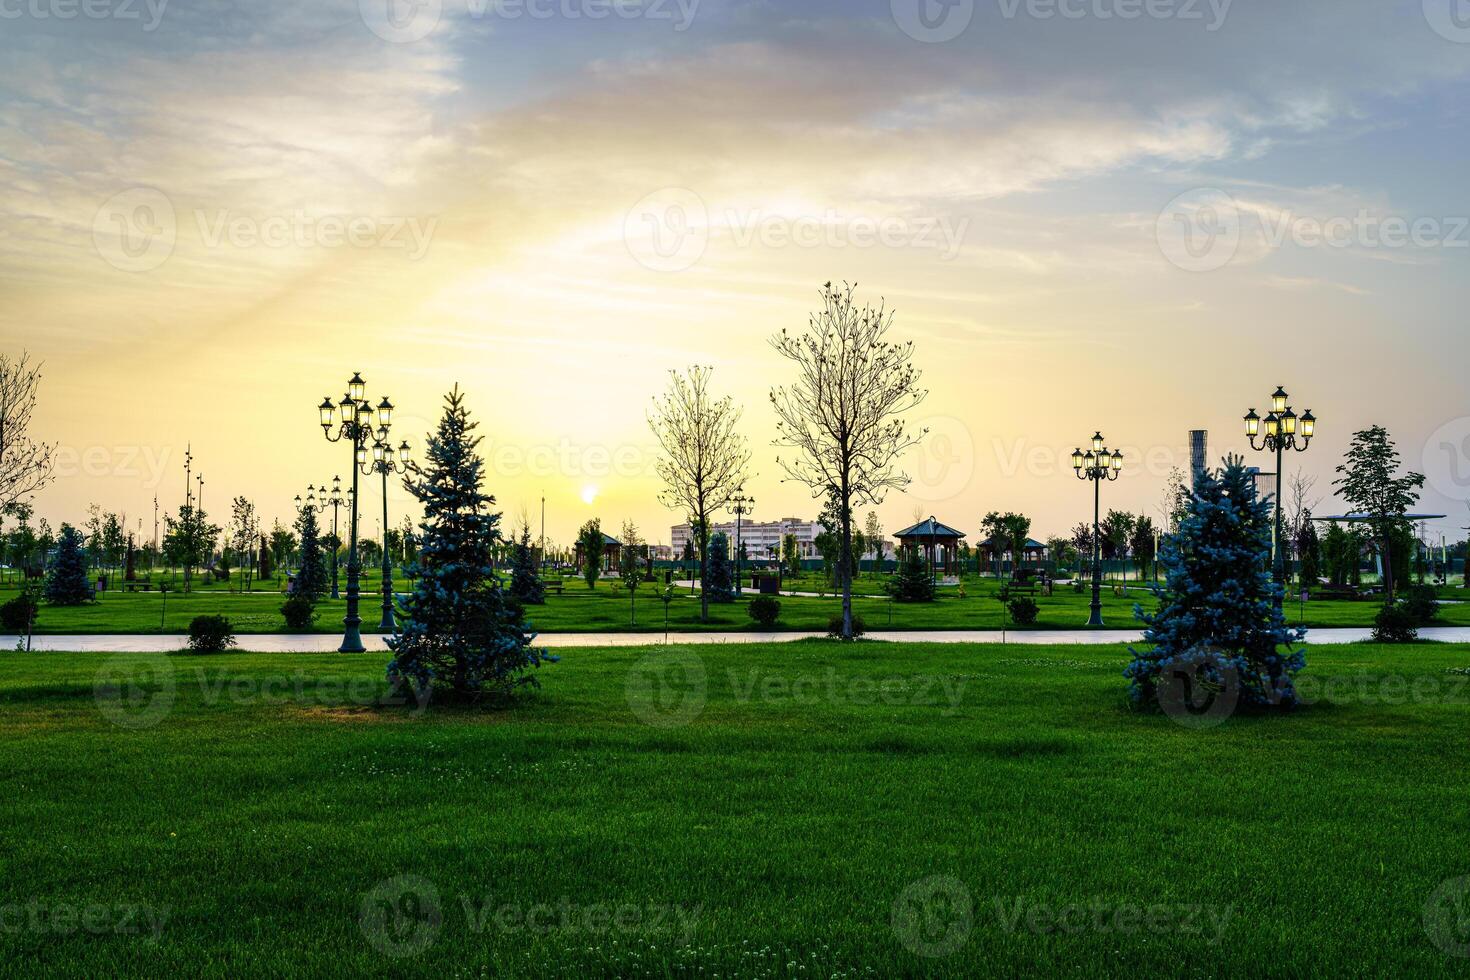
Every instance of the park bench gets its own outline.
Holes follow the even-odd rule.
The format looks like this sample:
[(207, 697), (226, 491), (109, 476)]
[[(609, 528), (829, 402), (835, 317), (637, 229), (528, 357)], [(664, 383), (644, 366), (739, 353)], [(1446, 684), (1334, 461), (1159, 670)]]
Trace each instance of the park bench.
[(542, 584), (544, 591), (553, 592), (559, 595), (563, 594), (564, 582), (560, 580), (551, 581), (543, 580)]
[(1359, 589), (1350, 585), (1324, 585), (1307, 590), (1313, 599), (1320, 599), (1357, 600), (1366, 597)]
[(151, 582), (135, 582), (125, 582), (125, 592), (150, 592), (154, 589)]

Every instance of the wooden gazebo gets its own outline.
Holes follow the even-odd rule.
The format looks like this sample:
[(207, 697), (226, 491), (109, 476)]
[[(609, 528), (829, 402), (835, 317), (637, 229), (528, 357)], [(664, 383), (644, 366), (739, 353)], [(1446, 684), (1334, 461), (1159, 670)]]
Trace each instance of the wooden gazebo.
[[(603, 538), (603, 571), (611, 571), (619, 566), (621, 554), (622, 544), (616, 539), (604, 533)], [(577, 542), (575, 549), (575, 559), (577, 567), (583, 567), (584, 563), (582, 542)]]
[(932, 516), (922, 522), (895, 533), (894, 537), (898, 540), (902, 548), (917, 548), (932, 570), (950, 574), (958, 564), (958, 545), (966, 537), (964, 533), (940, 522)]
[(1023, 548), (1023, 554), (1018, 558), (1011, 555), (1011, 543), (1002, 537), (994, 537), (979, 546), (982, 563), (989, 563), (1001, 557), (1009, 557), (1013, 565), (1040, 563), (1047, 558), (1047, 545), (1028, 537)]

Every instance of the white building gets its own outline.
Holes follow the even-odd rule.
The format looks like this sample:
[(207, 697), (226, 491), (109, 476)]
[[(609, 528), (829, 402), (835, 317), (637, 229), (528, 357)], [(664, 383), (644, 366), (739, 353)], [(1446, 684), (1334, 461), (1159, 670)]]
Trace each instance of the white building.
[[(741, 521), (740, 542), (752, 560), (770, 558), (774, 547), (778, 555), (785, 535), (795, 535), (800, 556), (804, 559), (820, 557), (815, 545), (815, 538), (822, 533), (821, 524), (791, 517), (769, 522)], [(691, 527), (688, 523), (671, 527), (672, 552), (676, 560), (683, 555), (686, 542), (691, 540)], [(729, 540), (733, 558), (736, 545), (736, 526), (734, 521), (711, 525), (711, 534), (724, 533)]]

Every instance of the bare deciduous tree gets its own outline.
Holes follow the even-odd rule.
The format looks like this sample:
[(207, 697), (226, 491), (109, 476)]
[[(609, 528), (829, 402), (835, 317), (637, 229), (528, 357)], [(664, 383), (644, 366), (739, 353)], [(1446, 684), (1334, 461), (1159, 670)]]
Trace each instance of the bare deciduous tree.
[(39, 365), (32, 365), (27, 353), (23, 352), (17, 361), (0, 353), (0, 511), (8, 511), (51, 481), (56, 445), (35, 442), (29, 435), (28, 430), (37, 401), (37, 394), (41, 377)]
[(1180, 522), (1186, 514), (1192, 491), (1185, 484), (1184, 471), (1177, 466), (1170, 469), (1159, 503), (1159, 511), (1164, 533), (1170, 535), (1178, 533)]
[(852, 285), (835, 288), (829, 281), (822, 289), (822, 308), (811, 316), (807, 333), (797, 337), (784, 331), (771, 340), (774, 348), (796, 366), (799, 378), (790, 386), (773, 389), (770, 397), (778, 419), (776, 445), (795, 449), (795, 457), (777, 460), (791, 479), (808, 485), (815, 499), (831, 494), (837, 503), (840, 521), (839, 583), (842, 591), (842, 638), (852, 639), (851, 562), (853, 506), (865, 504), (880, 505), (889, 490), (906, 488), (910, 478), (896, 469), (896, 460), (925, 434), (907, 432), (903, 414), (921, 402), (928, 392), (918, 387), (919, 372), (912, 364), (913, 344), (886, 341), (894, 314), (883, 306), (854, 305)]
[(1289, 543), (1299, 539), (1302, 531), (1302, 525), (1306, 515), (1316, 509), (1322, 498), (1313, 492), (1318, 479), (1299, 470), (1289, 479), (1283, 513), (1286, 529), (1286, 538)]
[[(664, 453), (656, 468), (665, 485), (659, 502), (688, 516), (697, 543), (701, 584), (707, 581), (711, 516), (728, 506), (733, 495), (743, 487), (750, 458), (745, 438), (736, 430), (742, 414), (729, 397), (715, 400), (708, 390), (712, 368), (695, 366), (682, 375), (674, 371), (666, 394), (656, 399), (648, 421)], [(707, 620), (709, 608), (708, 591), (701, 586), (701, 621)]]

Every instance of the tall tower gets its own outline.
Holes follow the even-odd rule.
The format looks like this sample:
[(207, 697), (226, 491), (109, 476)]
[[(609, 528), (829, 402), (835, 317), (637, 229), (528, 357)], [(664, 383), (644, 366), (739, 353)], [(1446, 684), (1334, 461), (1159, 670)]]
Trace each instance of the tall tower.
[(1191, 488), (1196, 489), (1200, 476), (1207, 470), (1207, 430), (1191, 430), (1189, 434)]

